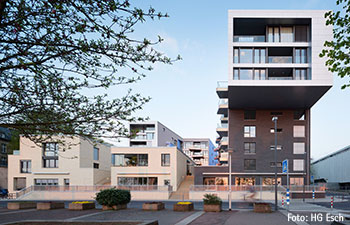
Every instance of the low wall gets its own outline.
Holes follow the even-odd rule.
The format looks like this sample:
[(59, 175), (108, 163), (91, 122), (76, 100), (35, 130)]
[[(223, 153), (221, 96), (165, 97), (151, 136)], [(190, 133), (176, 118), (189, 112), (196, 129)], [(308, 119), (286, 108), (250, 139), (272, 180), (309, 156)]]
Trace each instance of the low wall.
[[(73, 200), (71, 201), (78, 200), (93, 200), (96, 196), (96, 192), (64, 192), (44, 191), (33, 191), (19, 198), (21, 200)], [(170, 193), (171, 192), (161, 191), (131, 191), (131, 199), (134, 200), (160, 200), (169, 199)]]
[[(215, 194), (223, 200), (228, 200), (228, 192), (218, 191), (190, 191), (189, 194), (189, 199), (192, 200), (201, 200), (203, 199), (205, 194)], [(261, 192), (256, 192), (255, 196), (254, 197), (255, 199), (268, 200), (274, 200), (275, 194), (276, 193), (272, 192), (263, 191)], [(246, 191), (232, 191), (231, 194), (231, 199), (234, 200), (244, 200), (244, 198), (249, 196), (252, 194)], [(283, 195), (279, 194), (278, 192), (278, 197), (280, 200)]]

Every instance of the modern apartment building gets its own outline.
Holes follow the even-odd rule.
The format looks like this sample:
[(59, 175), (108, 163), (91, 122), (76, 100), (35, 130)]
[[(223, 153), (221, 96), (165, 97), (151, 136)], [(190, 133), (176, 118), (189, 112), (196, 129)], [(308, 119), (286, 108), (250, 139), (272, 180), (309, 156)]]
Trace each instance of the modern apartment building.
[(183, 138), (184, 146), (183, 150), (185, 154), (192, 158), (196, 165), (201, 166), (216, 165), (217, 161), (215, 158), (216, 158), (218, 153), (214, 152), (214, 145), (209, 138), (186, 138), (184, 140)]
[(8, 187), (10, 194), (32, 185), (58, 185), (62, 186), (77, 185), (97, 185), (110, 184), (111, 159), (110, 146), (106, 144), (96, 143), (88, 139), (81, 137), (71, 137), (66, 136), (62, 137), (54, 137), (50, 140), (42, 143), (35, 143), (27, 138), (20, 137), (20, 150), (14, 151), (13, 155), (9, 155), (8, 172)]
[(146, 147), (142, 148), (132, 147), (111, 147), (112, 160), (111, 179), (111, 184), (116, 186), (120, 185), (125, 186), (133, 185), (148, 186), (152, 191), (152, 187), (159, 186), (172, 186), (172, 190), (175, 192), (187, 174), (191, 173), (194, 163), (190, 157), (189, 157), (182, 151), (175, 146), (171, 147)]
[[(332, 26), (325, 26), (324, 10), (228, 10), (228, 83), (220, 82), (216, 92), (220, 99), (218, 113), (222, 115), (220, 124), (217, 129), (219, 146), (216, 150), (220, 153), (219, 164), (225, 166), (195, 168), (195, 184), (228, 184), (228, 166), (229, 153), (232, 157), (232, 185), (270, 185), (274, 183), (274, 176), (275, 166), (278, 166), (278, 183), (287, 184), (287, 179), (281, 168), (282, 161), (288, 158), (289, 166), (290, 184), (295, 185), (309, 184), (310, 160), (310, 109), (332, 86), (332, 73), (328, 71), (325, 65), (326, 59), (319, 57), (324, 41), (332, 39)], [(274, 162), (274, 148), (275, 132), (277, 132), (277, 163)], [(277, 130), (274, 129), (273, 117), (277, 117)]]
[(152, 147), (167, 146), (171, 145), (176, 146), (181, 150), (183, 146), (183, 142), (181, 137), (158, 121), (147, 121), (143, 122), (134, 122), (129, 124), (129, 129), (131, 137), (129, 140), (129, 147)]

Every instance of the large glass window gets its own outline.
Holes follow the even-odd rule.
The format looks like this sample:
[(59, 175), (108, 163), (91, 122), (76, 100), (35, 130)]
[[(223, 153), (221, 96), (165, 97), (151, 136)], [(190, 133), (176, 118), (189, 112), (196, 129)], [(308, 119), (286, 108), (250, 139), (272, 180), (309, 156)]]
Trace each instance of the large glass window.
[(247, 154), (255, 154), (256, 152), (256, 143), (254, 142), (245, 142), (244, 145), (244, 153)]
[(251, 69), (240, 69), (240, 77), (239, 75), (240, 80), (253, 80), (253, 70)]
[[(275, 180), (274, 178), (264, 177), (262, 183), (263, 186), (268, 186), (273, 185), (275, 184)], [(281, 184), (281, 179), (279, 176), (277, 179), (277, 184)]]
[(281, 42), (293, 42), (293, 28), (291, 27), (281, 27)]
[(295, 79), (298, 80), (307, 80), (308, 78), (307, 73), (307, 69), (295, 69)]
[(290, 178), (290, 185), (294, 185), (301, 186), (304, 184), (304, 178), (300, 177), (294, 177)]
[(20, 163), (20, 172), (23, 173), (31, 173), (31, 160), (21, 160)]
[(239, 48), (234, 48), (234, 63), (239, 63)]
[(238, 177), (237, 177), (235, 179), (235, 185), (244, 185), (242, 186), (249, 185), (255, 185), (255, 178)]
[(161, 154), (161, 166), (170, 166), (170, 154)]
[(52, 143), (43, 143), (43, 167), (46, 168), (58, 168), (58, 155), (59, 147), (58, 143), (50, 142)]
[(294, 160), (293, 161), (293, 170), (296, 171), (304, 171), (304, 160), (302, 159), (296, 159)]
[(153, 140), (154, 138), (154, 133), (146, 133), (147, 139), (148, 140)]
[(239, 80), (239, 69), (234, 69), (233, 72), (233, 79), (235, 80)]
[(254, 69), (254, 80), (266, 80), (266, 70), (264, 69)]
[(254, 126), (244, 126), (244, 137), (256, 137), (256, 127)]
[(118, 177), (118, 185), (128, 185), (126, 186), (133, 185), (158, 185), (158, 178), (156, 177)]
[(305, 48), (296, 48), (295, 51), (295, 63), (307, 63), (307, 49)]
[(240, 51), (240, 57), (239, 62), (242, 63), (252, 63), (253, 61), (253, 49), (249, 48), (241, 48)]
[(114, 162), (114, 166), (128, 167), (141, 166), (148, 166), (148, 154), (113, 154), (112, 157), (112, 162)]
[(255, 48), (254, 51), (254, 63), (263, 63), (267, 62), (265, 61), (266, 57), (265, 56), (266, 52), (265, 49), (263, 49)]
[(206, 185), (228, 185), (228, 177), (204, 177), (203, 180), (203, 184)]
[(295, 42), (307, 42), (308, 40), (308, 26), (295, 26)]
[(94, 147), (93, 150), (93, 159), (95, 160), (99, 160), (99, 148)]
[(244, 170), (256, 170), (256, 160), (254, 159), (244, 159)]

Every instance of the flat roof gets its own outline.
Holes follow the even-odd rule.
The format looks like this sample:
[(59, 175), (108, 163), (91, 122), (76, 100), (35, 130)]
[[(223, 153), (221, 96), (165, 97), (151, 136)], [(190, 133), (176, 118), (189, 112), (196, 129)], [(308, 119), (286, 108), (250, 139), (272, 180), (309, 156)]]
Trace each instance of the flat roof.
[(329, 154), (319, 159), (314, 162), (310, 163), (312, 164), (315, 164), (319, 162), (323, 161), (334, 156), (350, 150), (350, 145), (348, 146), (347, 146), (339, 150)]

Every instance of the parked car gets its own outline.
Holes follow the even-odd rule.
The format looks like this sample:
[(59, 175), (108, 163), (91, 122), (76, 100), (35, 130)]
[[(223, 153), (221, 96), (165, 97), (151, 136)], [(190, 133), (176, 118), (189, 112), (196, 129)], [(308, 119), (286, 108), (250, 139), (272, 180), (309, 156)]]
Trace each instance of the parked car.
[(8, 196), (8, 189), (1, 189), (0, 187), (0, 198), (7, 198)]

